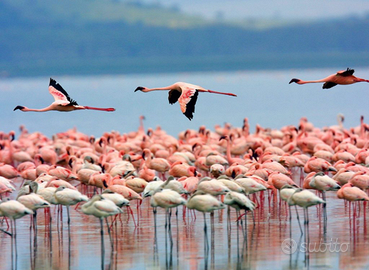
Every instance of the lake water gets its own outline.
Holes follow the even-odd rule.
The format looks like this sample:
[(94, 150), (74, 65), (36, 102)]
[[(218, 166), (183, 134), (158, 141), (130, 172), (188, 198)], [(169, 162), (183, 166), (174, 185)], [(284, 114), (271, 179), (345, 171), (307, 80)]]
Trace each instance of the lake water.
[[(255, 227), (249, 214), (247, 222), (247, 237), (241, 227), (237, 227), (235, 211), (231, 212), (231, 221), (227, 222), (227, 210), (216, 211), (214, 229), (210, 225), (210, 219), (207, 214), (207, 235), (203, 229), (203, 217), (201, 213), (196, 213), (196, 219), (188, 213), (183, 219), (181, 207), (177, 219), (173, 213), (171, 230), (167, 232), (164, 225), (165, 215), (163, 210), (158, 210), (158, 222), (155, 234), (152, 211), (147, 199), (143, 202), (139, 216), (139, 226), (135, 226), (132, 218), (125, 212), (113, 230), (114, 248), (110, 243), (105, 227), (105, 254), (101, 257), (100, 224), (96, 218), (86, 216), (77, 209), (71, 208), (71, 225), (69, 231), (66, 221), (66, 210), (63, 211), (63, 221), (57, 222), (57, 209), (51, 208), (53, 220), (51, 236), (43, 212), (39, 211), (37, 237), (29, 229), (29, 216), (17, 221), (17, 252), (11, 250), (11, 237), (0, 233), (0, 269), (308, 269), (365, 269), (369, 268), (368, 229), (365, 210), (357, 208), (355, 219), (347, 206), (332, 192), (327, 195), (328, 221), (325, 234), (320, 210), (314, 206), (309, 210), (310, 232), (308, 250), (300, 232), (294, 211), (292, 215), (292, 234), (289, 227), (288, 209), (276, 202), (266, 200), (255, 212)], [(33, 108), (47, 107), (53, 100), (47, 89), (49, 81), (48, 77), (0, 79), (0, 84), (2, 111), (0, 131), (17, 130), (23, 123), (30, 132), (39, 131), (49, 136), (75, 127), (83, 133), (99, 136), (104, 132), (114, 130), (124, 133), (138, 129), (140, 114), (145, 116), (144, 128), (161, 126), (168, 133), (175, 136), (181, 131), (188, 129), (198, 129), (201, 124), (211, 129), (217, 124), (222, 125), (227, 122), (235, 126), (241, 126), (244, 117), (248, 117), (253, 132), (255, 125), (279, 129), (286, 125), (298, 125), (300, 117), (305, 116), (317, 127), (335, 125), (338, 112), (345, 115), (345, 127), (358, 126), (361, 115), (367, 116), (368, 84), (360, 83), (349, 86), (337, 86), (329, 90), (321, 90), (321, 84), (299, 85), (287, 83), (294, 77), (305, 79), (319, 79), (346, 67), (332, 69), (219, 72), (77, 77), (73, 76), (54, 77), (79, 104), (99, 107), (115, 107), (116, 111), (112, 113), (90, 111), (33, 113), (24, 113), (12, 110), (17, 104)], [(236, 93), (238, 98), (200, 93), (193, 121), (189, 121), (181, 112), (178, 104), (168, 105), (166, 92), (133, 93), (136, 86), (158, 87), (172, 84), (176, 81), (185, 81), (218, 91)], [(355, 76), (369, 78), (369, 68), (359, 68)], [(136, 203), (132, 201), (132, 208), (137, 222)], [(303, 221), (303, 213), (300, 208), (299, 213)], [(292, 247), (298, 248), (290, 255)]]
[[(148, 198), (143, 201), (138, 219), (135, 201), (131, 203), (135, 221), (125, 211), (112, 228), (113, 248), (104, 225), (104, 255), (101, 251), (100, 224), (96, 218), (82, 214), (79, 210), (71, 206), (71, 224), (68, 229), (66, 212), (63, 208), (63, 218), (59, 221), (56, 207), (51, 207), (52, 222), (51, 235), (49, 231), (49, 225), (42, 210), (38, 211), (38, 228), (36, 237), (30, 229), (30, 216), (17, 220), (17, 242), (16, 251), (11, 249), (11, 238), (4, 234), (0, 235), (1, 262), (0, 269), (213, 269), (369, 269), (368, 225), (362, 201), (356, 209), (355, 215), (343, 201), (336, 198), (335, 192), (328, 192), (327, 201), (328, 223), (324, 225), (321, 208), (313, 207), (309, 208), (309, 238), (305, 240), (301, 235), (294, 208), (293, 210), (291, 227), (288, 215), (288, 207), (277, 200), (268, 200), (269, 196), (265, 195), (263, 203), (258, 199), (260, 206), (254, 211), (255, 227), (250, 213), (247, 217), (247, 233), (243, 230), (244, 223), (237, 225), (237, 215), (233, 209), (230, 214), (230, 220), (227, 219), (227, 209), (215, 212), (213, 228), (209, 215), (206, 216), (207, 234), (204, 233), (203, 215), (196, 212), (196, 217), (187, 212), (184, 218), (182, 207), (178, 209), (178, 217), (173, 212), (170, 230), (165, 228), (165, 213), (163, 209), (158, 209), (157, 226), (155, 230), (152, 211)], [(299, 209), (299, 215), (303, 226), (303, 211)], [(295, 181), (299, 180), (299, 173), (294, 173)], [(136, 227), (134, 222), (139, 223)], [(2, 228), (6, 229), (5, 223)]]
[[(19, 104), (32, 108), (42, 108), (47, 106), (54, 100), (48, 92), (49, 77), (0, 79), (1, 125), (0, 130), (7, 132), (11, 130), (17, 131), (20, 125), (24, 124), (30, 132), (39, 131), (49, 136), (76, 127), (79, 131), (91, 135), (100, 136), (103, 132), (115, 130), (124, 133), (138, 129), (140, 114), (145, 116), (145, 128), (159, 126), (173, 136), (186, 129), (198, 129), (202, 124), (211, 129), (217, 124), (222, 125), (227, 122), (235, 126), (241, 126), (244, 118), (249, 117), (251, 131), (257, 123), (264, 127), (279, 129), (286, 125), (298, 125), (299, 119), (304, 116), (317, 127), (335, 125), (337, 113), (345, 114), (345, 127), (358, 126), (361, 115), (368, 116), (367, 101), (369, 96), (367, 83), (359, 83), (347, 86), (337, 86), (329, 90), (323, 90), (321, 84), (296, 85), (287, 83), (294, 77), (308, 80), (322, 78), (346, 67), (339, 67), (330, 69), (307, 69), (264, 71), (247, 71), (196, 73), (153, 74), (143, 75), (85, 76), (51, 76), (59, 82), (74, 100), (80, 104), (99, 107), (115, 107), (116, 111), (112, 113), (94, 111), (31, 113), (14, 112), (13, 108)], [(204, 93), (199, 94), (193, 120), (189, 121), (181, 112), (178, 104), (169, 105), (166, 91), (145, 93), (133, 91), (137, 86), (158, 87), (169, 85), (177, 81), (182, 81), (196, 84), (212, 90), (235, 93), (239, 97), (234, 97)], [(365, 78), (369, 77), (369, 68), (357, 68), (355, 75)]]

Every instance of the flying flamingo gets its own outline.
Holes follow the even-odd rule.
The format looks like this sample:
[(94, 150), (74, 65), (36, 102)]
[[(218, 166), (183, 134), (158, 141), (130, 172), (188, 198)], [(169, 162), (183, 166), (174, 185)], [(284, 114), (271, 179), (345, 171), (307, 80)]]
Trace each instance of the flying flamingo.
[(353, 76), (354, 70), (354, 69), (347, 68), (347, 70), (338, 71), (336, 74), (333, 74), (323, 79), (310, 81), (305, 81), (295, 78), (291, 79), (290, 83), (294, 82), (298, 84), (315, 83), (325, 82), (324, 83), (322, 88), (324, 89), (328, 89), (333, 87), (339, 84), (340, 85), (346, 85), (355, 83), (360, 82), (369, 82), (369, 80), (364, 79)]
[(195, 111), (195, 106), (199, 92), (204, 92), (220, 94), (233, 96), (237, 96), (232, 93), (227, 93), (215, 91), (203, 88), (203, 87), (183, 82), (177, 82), (169, 86), (158, 88), (150, 88), (138, 86), (135, 90), (135, 92), (139, 90), (143, 92), (147, 92), (159, 90), (169, 90), (169, 94), (168, 99), (170, 104), (174, 104), (178, 101), (180, 105), (181, 110), (186, 117), (190, 120), (193, 118), (193, 114)]
[(89, 110), (112, 111), (116, 110), (113, 108), (99, 108), (87, 106), (83, 106), (79, 105), (75, 100), (71, 99), (67, 92), (63, 89), (61, 85), (54, 80), (55, 79), (50, 78), (49, 89), (50, 94), (54, 97), (55, 101), (47, 107), (40, 109), (33, 109), (18, 105), (14, 109), (14, 111), (18, 109), (24, 112), (32, 111), (37, 112), (42, 112), (55, 110), (64, 112), (78, 110), (83, 110), (87, 109)]

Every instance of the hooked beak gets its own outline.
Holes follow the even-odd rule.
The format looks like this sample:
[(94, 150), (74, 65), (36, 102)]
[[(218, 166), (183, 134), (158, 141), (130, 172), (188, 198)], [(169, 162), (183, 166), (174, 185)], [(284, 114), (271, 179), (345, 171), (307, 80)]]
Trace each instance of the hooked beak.
[(140, 86), (138, 87), (134, 90), (134, 92), (139, 91), (145, 90), (143, 89), (145, 88)]
[(290, 84), (294, 82), (294, 83), (298, 83), (300, 80), (301, 79), (294, 78), (292, 79), (291, 80), (289, 83)]
[(22, 110), (26, 107), (22, 106), (19, 105), (17, 106), (12, 110), (14, 111), (18, 109), (21, 110)]

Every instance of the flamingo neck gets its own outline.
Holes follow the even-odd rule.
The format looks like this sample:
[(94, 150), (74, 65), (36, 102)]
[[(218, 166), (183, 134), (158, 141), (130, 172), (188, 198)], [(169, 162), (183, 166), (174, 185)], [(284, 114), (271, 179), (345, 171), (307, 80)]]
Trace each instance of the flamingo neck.
[(173, 84), (173, 85), (168, 86), (164, 87), (156, 88), (147, 88), (141, 91), (144, 92), (156, 91), (165, 90), (170, 90), (174, 89), (179, 90), (177, 86)]
[(25, 108), (21, 110), (24, 112), (43, 112), (52, 110), (49, 105), (48, 107), (40, 109), (34, 109), (25, 107)]
[(317, 83), (326, 82), (326, 81), (325, 79), (322, 79), (318, 80), (314, 80), (306, 81), (300, 80), (296, 83), (298, 84), (302, 84), (313, 83)]

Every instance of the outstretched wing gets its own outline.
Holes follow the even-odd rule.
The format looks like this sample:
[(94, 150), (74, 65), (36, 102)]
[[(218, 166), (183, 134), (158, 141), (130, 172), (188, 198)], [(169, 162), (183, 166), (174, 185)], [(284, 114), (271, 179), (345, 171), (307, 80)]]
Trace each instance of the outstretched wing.
[(337, 75), (345, 77), (348, 76), (352, 76), (354, 72), (354, 69), (347, 68), (347, 70), (337, 72)]
[(197, 100), (198, 94), (198, 90), (196, 89), (186, 89), (184, 92), (182, 89), (182, 94), (178, 100), (180, 104), (181, 110), (186, 117), (190, 120), (193, 118), (193, 114), (195, 111), (195, 105)]
[(49, 88), (48, 88), (50, 93), (54, 98), (56, 103), (58, 103), (61, 105), (78, 105), (78, 104), (75, 100), (71, 99), (67, 92), (63, 89), (61, 85), (54, 80), (55, 79), (50, 78)]

